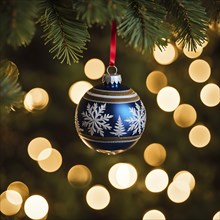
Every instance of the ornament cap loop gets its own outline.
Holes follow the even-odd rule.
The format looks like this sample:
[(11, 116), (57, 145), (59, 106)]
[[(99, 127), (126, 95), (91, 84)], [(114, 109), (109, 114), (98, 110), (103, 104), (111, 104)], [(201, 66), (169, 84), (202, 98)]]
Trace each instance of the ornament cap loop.
[(112, 74), (116, 75), (118, 71), (117, 67), (115, 65), (111, 66), (113, 65), (109, 65), (106, 70), (109, 75), (113, 75)]

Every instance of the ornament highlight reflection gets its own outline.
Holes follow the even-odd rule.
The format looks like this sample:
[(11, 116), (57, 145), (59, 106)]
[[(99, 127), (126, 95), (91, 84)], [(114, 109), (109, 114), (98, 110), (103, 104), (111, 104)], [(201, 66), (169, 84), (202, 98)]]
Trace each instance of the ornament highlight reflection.
[(87, 203), (92, 209), (99, 210), (103, 209), (107, 207), (110, 201), (110, 195), (107, 189), (104, 187), (100, 185), (96, 185), (92, 187), (91, 187), (88, 191), (86, 195), (86, 199)]

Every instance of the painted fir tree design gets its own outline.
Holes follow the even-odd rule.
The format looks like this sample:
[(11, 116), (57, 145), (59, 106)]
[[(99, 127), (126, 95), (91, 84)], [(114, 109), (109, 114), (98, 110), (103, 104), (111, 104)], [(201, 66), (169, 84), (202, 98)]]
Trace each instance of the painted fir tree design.
[(135, 103), (135, 108), (133, 107), (129, 108), (130, 112), (132, 113), (132, 117), (129, 118), (125, 120), (125, 121), (129, 123), (129, 127), (127, 131), (133, 131), (132, 135), (139, 134), (143, 131), (145, 127), (146, 115), (145, 109), (143, 104), (141, 101), (141, 104)]
[(99, 104), (95, 103), (92, 105), (89, 104), (91, 103), (88, 103), (86, 111), (81, 113), (84, 119), (82, 123), (82, 126), (87, 128), (89, 133), (93, 136), (95, 133), (99, 134), (104, 137), (104, 130), (109, 130), (112, 128), (109, 123), (108, 124), (109, 119), (113, 117), (113, 115), (107, 114), (104, 113), (106, 109), (106, 103), (99, 106), (97, 105)]
[(113, 132), (109, 132), (112, 134), (119, 137), (125, 135), (126, 134), (124, 125), (123, 124), (121, 117), (119, 116), (117, 121), (114, 127)]

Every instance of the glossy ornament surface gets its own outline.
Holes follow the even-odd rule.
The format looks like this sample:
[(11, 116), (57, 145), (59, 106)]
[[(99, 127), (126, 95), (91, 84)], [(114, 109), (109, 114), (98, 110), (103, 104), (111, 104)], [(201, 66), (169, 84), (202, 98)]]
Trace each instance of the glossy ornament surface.
[(111, 75), (106, 73), (103, 78), (103, 84), (98, 85), (87, 91), (80, 101), (77, 107), (75, 117), (75, 124), (79, 136), (86, 145), (98, 152), (109, 154), (115, 154), (123, 152), (131, 148), (140, 138), (144, 130), (146, 121), (146, 111), (144, 106), (138, 95), (135, 91), (121, 83), (121, 75), (117, 74)]

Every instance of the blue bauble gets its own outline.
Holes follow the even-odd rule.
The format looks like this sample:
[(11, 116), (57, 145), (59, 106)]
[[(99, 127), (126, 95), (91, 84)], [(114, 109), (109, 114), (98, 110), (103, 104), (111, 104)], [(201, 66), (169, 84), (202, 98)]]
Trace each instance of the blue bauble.
[(121, 83), (121, 75), (117, 74), (115, 75), (105, 74), (103, 78), (103, 84), (94, 87), (88, 91), (86, 93), (82, 98), (79, 103), (76, 110), (75, 119), (76, 128), (80, 138), (90, 148), (102, 153), (111, 154), (115, 154), (123, 152), (131, 148), (140, 138), (144, 130), (146, 121), (146, 111), (142, 102), (136, 92)]

